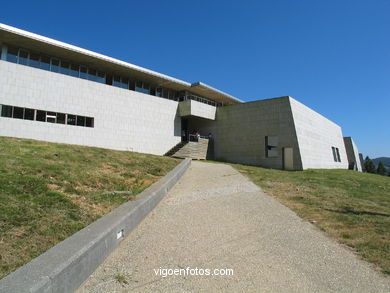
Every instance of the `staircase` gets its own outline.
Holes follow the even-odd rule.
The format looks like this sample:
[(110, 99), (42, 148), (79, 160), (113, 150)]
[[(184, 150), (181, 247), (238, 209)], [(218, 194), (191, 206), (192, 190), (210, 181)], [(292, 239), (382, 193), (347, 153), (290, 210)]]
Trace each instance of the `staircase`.
[(173, 156), (173, 154), (174, 154), (185, 145), (189, 142), (186, 141), (181, 141), (183, 142), (180, 142), (173, 147), (167, 152), (163, 155), (166, 156)]
[[(171, 156), (173, 157), (184, 158), (190, 158), (200, 160), (205, 160), (207, 157), (208, 150), (209, 144), (209, 139), (199, 138), (198, 142), (190, 141), (191, 142), (186, 142), (174, 152), (173, 152)], [(171, 150), (176, 149), (176, 147), (180, 145), (179, 144), (176, 146)]]

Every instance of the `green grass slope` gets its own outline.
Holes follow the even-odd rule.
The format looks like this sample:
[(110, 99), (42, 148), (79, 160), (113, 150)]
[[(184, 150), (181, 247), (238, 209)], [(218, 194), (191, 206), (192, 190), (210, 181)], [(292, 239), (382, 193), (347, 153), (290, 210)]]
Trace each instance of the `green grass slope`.
[(365, 259), (378, 265), (384, 273), (390, 274), (390, 177), (345, 170), (311, 170), (292, 172), (260, 168), (233, 164), (234, 167), (247, 176), (269, 194), (294, 211), (301, 217), (308, 220), (340, 242), (352, 248)]
[[(174, 168), (180, 161), (172, 158), (136, 153), (37, 141), (4, 137), (0, 137), (0, 278), (1, 278), (89, 224), (121, 204), (131, 199)], [(132, 191), (132, 194), (106, 194), (112, 191)]]

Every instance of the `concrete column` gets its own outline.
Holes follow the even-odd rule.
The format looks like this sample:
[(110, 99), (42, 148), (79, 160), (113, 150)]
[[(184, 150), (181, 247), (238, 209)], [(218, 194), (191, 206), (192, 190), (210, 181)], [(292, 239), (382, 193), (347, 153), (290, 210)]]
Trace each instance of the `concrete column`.
[(5, 61), (6, 60), (7, 52), (8, 50), (6, 49), (8, 49), (6, 45), (5, 44), (1, 44), (0, 42), (0, 46), (2, 51), (1, 57), (2, 58), (0, 59)]

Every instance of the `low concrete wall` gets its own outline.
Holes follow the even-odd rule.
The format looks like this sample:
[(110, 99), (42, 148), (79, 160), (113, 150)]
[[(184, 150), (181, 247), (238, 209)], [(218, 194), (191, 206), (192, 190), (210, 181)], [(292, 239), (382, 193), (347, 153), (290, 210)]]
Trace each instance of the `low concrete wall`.
[[(55, 246), (43, 254), (4, 278), (0, 282), (0, 293), (22, 293), (26, 292), (33, 293), (41, 292), (50, 293), (74, 292), (83, 282), (116, 247), (148, 214), (160, 201), (182, 176), (192, 161), (187, 158), (160, 180), (139, 195), (137, 200), (127, 202)], [(123, 230), (123, 236), (118, 239), (117, 234)]]

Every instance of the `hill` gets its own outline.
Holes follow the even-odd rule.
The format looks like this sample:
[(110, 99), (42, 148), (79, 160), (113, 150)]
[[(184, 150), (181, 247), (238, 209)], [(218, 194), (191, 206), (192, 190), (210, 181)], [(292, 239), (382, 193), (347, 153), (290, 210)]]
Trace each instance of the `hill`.
[[(139, 193), (148, 187), (175, 167), (181, 161), (171, 158), (130, 152), (52, 143), (23, 139), (0, 137), (0, 279), (32, 259), (126, 201), (133, 199)], [(115, 193), (111, 191), (130, 191), (127, 193)]]
[(372, 159), (372, 160), (377, 167), (379, 163), (381, 160), (385, 166), (389, 171), (390, 167), (390, 157), (377, 157), (379, 158)]

